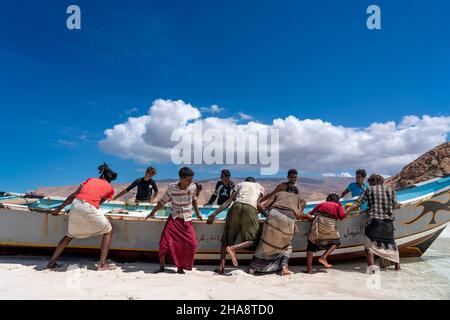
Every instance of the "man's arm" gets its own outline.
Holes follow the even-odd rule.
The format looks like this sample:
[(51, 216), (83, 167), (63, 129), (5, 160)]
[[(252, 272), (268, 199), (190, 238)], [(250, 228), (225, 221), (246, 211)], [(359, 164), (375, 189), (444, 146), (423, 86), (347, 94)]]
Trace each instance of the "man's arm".
[(345, 197), (350, 191), (347, 189), (346, 189), (342, 192), (341, 197), (341, 198)]
[(393, 189), (392, 191), (392, 196), (393, 208), (395, 209), (399, 209), (403, 206), (399, 203), (398, 204), (396, 192)]
[(135, 180), (133, 183), (126, 188), (120, 192), (115, 196), (114, 196), (112, 200), (115, 200), (121, 197), (136, 187), (138, 183), (138, 180)]
[(222, 212), (224, 210), (229, 207), (231, 203), (235, 200), (237, 193), (238, 192), (234, 191), (233, 192), (229, 199), (226, 201), (217, 209), (208, 217), (208, 221), (207, 222), (208, 224), (212, 224), (216, 216)]
[(214, 192), (211, 196), (209, 202), (208, 200), (207, 205), (212, 205), (216, 200), (219, 193), (218, 189), (220, 184), (220, 182), (217, 182), (215, 187)]
[(80, 184), (80, 187), (68, 197), (66, 199), (62, 204), (53, 211), (52, 210), (52, 215), (56, 215), (55, 216), (59, 215), (60, 211), (66, 207), (68, 205), (72, 203), (76, 196), (80, 191), (82, 187)]
[(192, 202), (193, 208), (196, 214), (198, 219), (201, 221), (203, 220), (203, 218), (198, 208), (198, 204), (197, 199), (194, 199)]
[(264, 202), (276, 194), (278, 192), (287, 190), (288, 182), (284, 182), (280, 184), (273, 190), (273, 191), (267, 194), (261, 198), (261, 202)]
[(160, 200), (157, 204), (150, 213), (151, 214), (149, 214), (144, 218), (146, 219), (150, 218), (154, 218), (155, 214), (156, 216), (157, 211), (161, 210), (164, 206), (164, 205)]
[(369, 189), (365, 189), (363, 193), (361, 194), (357, 200), (355, 200), (353, 204), (345, 210), (346, 215), (347, 214), (359, 208), (362, 204), (366, 202), (368, 195)]

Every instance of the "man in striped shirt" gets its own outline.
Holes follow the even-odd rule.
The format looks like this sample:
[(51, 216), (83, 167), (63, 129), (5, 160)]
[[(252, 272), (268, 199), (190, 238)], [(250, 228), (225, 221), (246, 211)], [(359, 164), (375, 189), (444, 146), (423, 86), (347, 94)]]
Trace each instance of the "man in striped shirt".
[(159, 252), (160, 264), (160, 268), (158, 272), (165, 272), (165, 261), (166, 255), (169, 255), (178, 269), (177, 272), (183, 274), (185, 270), (192, 270), (194, 260), (197, 248), (197, 239), (195, 231), (192, 224), (193, 211), (195, 211), (198, 219), (203, 220), (198, 208), (196, 193), (196, 185), (192, 182), (194, 173), (190, 168), (184, 167), (179, 170), (180, 180), (169, 185), (165, 193), (157, 205), (147, 217), (153, 218), (157, 211), (161, 210), (166, 204), (171, 203), (171, 213), (168, 219), (161, 236)]

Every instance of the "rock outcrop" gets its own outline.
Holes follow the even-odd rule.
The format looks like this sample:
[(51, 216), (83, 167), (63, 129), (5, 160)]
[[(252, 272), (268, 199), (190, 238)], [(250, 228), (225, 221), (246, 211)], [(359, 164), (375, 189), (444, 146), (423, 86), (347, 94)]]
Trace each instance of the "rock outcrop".
[(421, 182), (438, 177), (444, 177), (450, 175), (450, 142), (446, 142), (427, 152), (411, 163), (405, 166), (400, 173), (390, 178), (386, 182), (386, 184), (394, 188), (401, 188), (413, 184)]

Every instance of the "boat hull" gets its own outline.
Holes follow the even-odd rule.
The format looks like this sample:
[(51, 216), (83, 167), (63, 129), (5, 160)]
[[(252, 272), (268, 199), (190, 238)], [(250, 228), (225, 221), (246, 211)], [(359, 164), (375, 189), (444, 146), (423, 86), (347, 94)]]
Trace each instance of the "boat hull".
[[(68, 215), (54, 216), (47, 213), (39, 212), (30, 212), (15, 208), (5, 207), (0, 210), (0, 253), (51, 253), (61, 238), (67, 233)], [(395, 212), (395, 236), (401, 257), (421, 256), (450, 222), (450, 214), (449, 207), (450, 191), (448, 189), (416, 201), (411, 201)], [(141, 219), (129, 219), (125, 216), (109, 216), (113, 227), (113, 239), (109, 257), (124, 260), (143, 260), (158, 261), (158, 252), (160, 236), (166, 221), (162, 219), (145, 220)], [(336, 223), (341, 235), (341, 245), (330, 257), (330, 261), (346, 260), (364, 257), (364, 231), (367, 217), (364, 213), (350, 215), (345, 219)], [(218, 221), (211, 225), (198, 221), (194, 221), (194, 227), (197, 233), (198, 247), (196, 258), (196, 264), (208, 264), (215, 263), (219, 260), (220, 252), (220, 241), (224, 226), (224, 221)], [(290, 261), (291, 265), (303, 263), (306, 256), (307, 237), (311, 222), (298, 221), (297, 224), (298, 230), (293, 239), (293, 250)], [(74, 239), (66, 251), (79, 254), (98, 255), (101, 241), (101, 236), (88, 239)], [(245, 264), (252, 258), (252, 252), (242, 252), (238, 254), (239, 261)]]

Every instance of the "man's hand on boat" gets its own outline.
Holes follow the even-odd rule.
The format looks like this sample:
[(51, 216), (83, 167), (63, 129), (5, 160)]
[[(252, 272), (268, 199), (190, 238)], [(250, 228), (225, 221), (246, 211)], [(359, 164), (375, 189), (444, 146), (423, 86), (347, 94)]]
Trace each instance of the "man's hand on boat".
[(213, 224), (216, 216), (217, 215), (211, 214), (209, 217), (208, 215), (207, 224)]
[(50, 212), (53, 216), (57, 216), (61, 215), (61, 209), (57, 208), (58, 209), (51, 210)]

